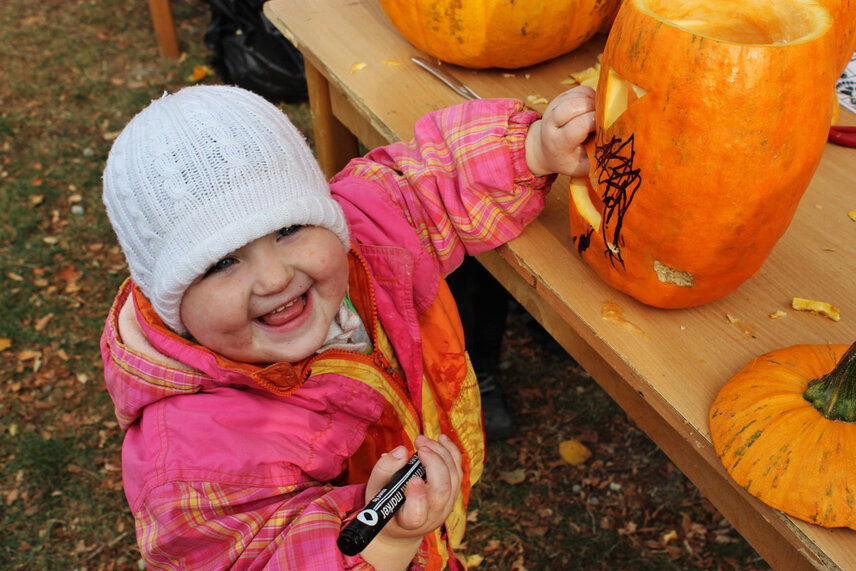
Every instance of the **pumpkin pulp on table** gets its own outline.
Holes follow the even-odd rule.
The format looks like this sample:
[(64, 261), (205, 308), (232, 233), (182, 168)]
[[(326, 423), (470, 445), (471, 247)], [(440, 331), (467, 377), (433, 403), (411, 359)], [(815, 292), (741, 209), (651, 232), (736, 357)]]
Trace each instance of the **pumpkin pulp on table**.
[(849, 349), (844, 345), (801, 345), (774, 351), (756, 358), (725, 384), (717, 396), (710, 410), (711, 437), (715, 450), (727, 471), (738, 484), (765, 503), (794, 517), (826, 527), (848, 527), (856, 530), (856, 342)]
[(673, 309), (698, 305), (726, 296), (757, 271), (787, 227), (821, 159), (832, 114), (836, 44), (829, 11), (815, 0), (717, 0), (626, 0), (618, 12), (604, 50), (597, 92), (597, 130), (587, 146), (592, 165), (589, 177), (571, 181), (570, 221), (572, 238), (581, 256), (607, 283), (649, 305)]

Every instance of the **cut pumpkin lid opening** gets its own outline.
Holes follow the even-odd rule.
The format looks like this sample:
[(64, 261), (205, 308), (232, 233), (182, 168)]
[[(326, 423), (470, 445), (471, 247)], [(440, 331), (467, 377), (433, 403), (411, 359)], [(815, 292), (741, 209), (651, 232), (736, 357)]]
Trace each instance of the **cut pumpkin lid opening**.
[(741, 44), (760, 45), (790, 44), (808, 41), (821, 35), (833, 24), (829, 11), (815, 0), (778, 0), (774, 3), (767, 0), (650, 0), (635, 0), (636, 6), (641, 10), (668, 24), (714, 40)]

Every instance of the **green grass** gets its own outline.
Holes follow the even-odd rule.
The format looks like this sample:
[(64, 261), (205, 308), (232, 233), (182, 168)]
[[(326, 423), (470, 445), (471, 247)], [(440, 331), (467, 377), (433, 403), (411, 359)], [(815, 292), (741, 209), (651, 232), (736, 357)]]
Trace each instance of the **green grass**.
[(158, 54), (146, 0), (56, 0), (49, 2), (5, 0), (0, 5), (0, 54), (4, 80), (0, 85), (0, 305), (5, 309), (0, 325), (0, 355), (3, 394), (0, 403), (0, 529), (0, 568), (11, 569), (138, 569), (139, 554), (135, 546), (133, 522), (122, 491), (120, 467), (121, 435), (103, 384), (98, 339), (112, 297), (127, 272), (101, 202), (101, 173), (115, 133), (153, 98), (187, 85), (194, 66), (205, 64), (209, 54), (201, 40), (210, 18), (208, 7), (197, 0), (171, 1), (185, 55), (178, 61), (164, 61)]

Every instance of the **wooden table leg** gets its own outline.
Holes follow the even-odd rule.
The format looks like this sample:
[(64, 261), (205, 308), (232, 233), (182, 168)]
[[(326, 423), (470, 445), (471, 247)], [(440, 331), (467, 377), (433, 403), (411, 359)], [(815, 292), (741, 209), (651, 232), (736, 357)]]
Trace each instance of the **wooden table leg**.
[(507, 251), (505, 246), (479, 254), (477, 258), (517, 300), (596, 381), (605, 391), (699, 489), (707, 497), (717, 499), (716, 507), (773, 568), (791, 571), (815, 571), (819, 569), (831, 569), (817, 551), (810, 551), (788, 540), (784, 528), (794, 527), (784, 515), (766, 506), (734, 484), (723, 474), (718, 475), (704, 462), (698, 460), (691, 439), (668, 429), (661, 414), (655, 408), (656, 395), (646, 395), (635, 389), (568, 324), (568, 317), (561, 315), (542, 289), (542, 284), (530, 276), (524, 278), (500, 253)]
[(179, 57), (180, 51), (176, 32), (170, 8), (169, 0), (148, 0), (150, 10), (156, 37), (162, 56), (169, 59), (174, 59)]
[(304, 60), (309, 102), (312, 119), (316, 154), (322, 170), (328, 178), (340, 171), (350, 159), (359, 156), (359, 146), (357, 138), (334, 116), (331, 105), (329, 81), (308, 61)]

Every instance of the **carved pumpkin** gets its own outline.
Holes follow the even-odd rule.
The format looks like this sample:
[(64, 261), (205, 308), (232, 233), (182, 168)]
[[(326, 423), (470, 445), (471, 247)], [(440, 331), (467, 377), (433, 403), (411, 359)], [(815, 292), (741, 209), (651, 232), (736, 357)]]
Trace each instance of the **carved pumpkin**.
[(726, 470), (738, 484), (765, 503), (794, 517), (827, 527), (848, 527), (856, 530), (856, 416), (856, 343), (848, 349), (846, 345), (801, 345), (774, 351), (756, 358), (725, 384), (715, 399), (710, 412), (710, 426), (713, 445)]
[(378, 0), (386, 15), (401, 34), (418, 49), (442, 61), (474, 69), (494, 67), (512, 69), (536, 64), (569, 52), (580, 46), (603, 28), (607, 30), (621, 0)]
[(570, 232), (581, 256), (608, 284), (654, 306), (672, 308), (696, 306), (725, 296), (757, 271), (788, 226), (820, 160), (831, 121), (834, 53), (830, 13), (813, 0), (781, 0), (773, 3), (763, 0), (627, 0), (622, 4), (605, 46), (596, 98), (597, 130), (588, 146), (592, 167), (589, 178), (571, 180)]

